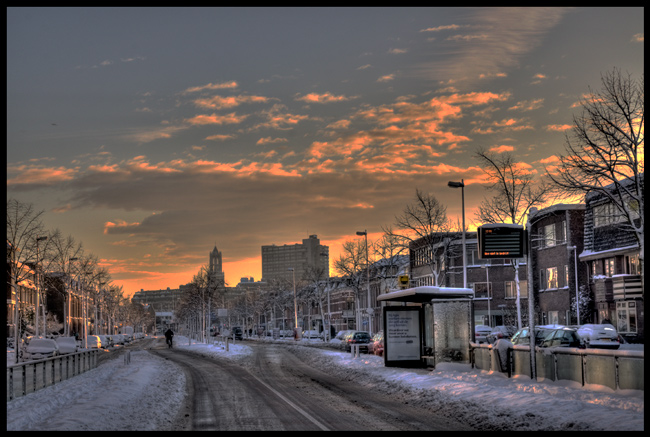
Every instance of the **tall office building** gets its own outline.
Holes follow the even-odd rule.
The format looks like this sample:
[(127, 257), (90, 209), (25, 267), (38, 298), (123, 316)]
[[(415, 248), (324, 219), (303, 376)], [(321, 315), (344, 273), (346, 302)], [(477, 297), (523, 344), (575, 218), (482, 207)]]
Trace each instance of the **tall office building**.
[(329, 247), (322, 245), (316, 235), (310, 235), (308, 239), (303, 239), (302, 244), (284, 245), (280, 246), (272, 245), (262, 246), (262, 280), (267, 281), (275, 279), (282, 279), (293, 280), (292, 272), (288, 270), (291, 268), (295, 269), (295, 277), (296, 281), (302, 279), (310, 268), (323, 268), (323, 277), (329, 277)]

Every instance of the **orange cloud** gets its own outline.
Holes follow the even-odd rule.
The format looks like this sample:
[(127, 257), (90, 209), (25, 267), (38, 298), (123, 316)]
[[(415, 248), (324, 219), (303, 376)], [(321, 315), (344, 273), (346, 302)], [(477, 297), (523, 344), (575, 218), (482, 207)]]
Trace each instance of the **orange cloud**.
[(132, 223), (128, 223), (122, 220), (121, 220), (116, 223), (110, 222), (106, 222), (104, 225), (104, 229), (103, 233), (106, 234), (127, 233), (136, 228), (140, 226), (140, 223), (136, 222)]
[(501, 145), (499, 146), (494, 146), (489, 149), (492, 152), (501, 153), (514, 151), (514, 147), (513, 146)]
[(237, 116), (234, 112), (226, 115), (218, 115), (213, 113), (212, 115), (198, 115), (192, 118), (186, 120), (189, 124), (193, 125), (224, 124), (235, 124), (243, 122), (249, 115), (245, 115)]
[(214, 84), (210, 83), (206, 85), (194, 87), (191, 87), (185, 90), (184, 93), (189, 93), (198, 92), (206, 90), (229, 89), (238, 87), (237, 81), (229, 81), (231, 82), (226, 82), (218, 84)]
[(203, 98), (194, 100), (194, 104), (198, 107), (213, 109), (220, 109), (236, 107), (244, 103), (264, 103), (269, 101), (268, 98), (261, 96), (230, 96), (229, 97), (215, 96), (208, 98)]
[(21, 166), (11, 166), (7, 168), (8, 174), (16, 174), (15, 177), (7, 179), (7, 185), (16, 186), (21, 185), (34, 184), (51, 185), (66, 181), (72, 180), (77, 173), (77, 169), (61, 167), (48, 167), (20, 165)]
[(550, 125), (546, 126), (546, 130), (551, 131), (565, 131), (571, 129), (572, 129), (573, 126), (564, 124), (565, 125)]
[(306, 95), (301, 97), (296, 97), (295, 100), (302, 101), (310, 103), (328, 103), (346, 101), (356, 97), (336, 96), (328, 92), (322, 94), (312, 93)]

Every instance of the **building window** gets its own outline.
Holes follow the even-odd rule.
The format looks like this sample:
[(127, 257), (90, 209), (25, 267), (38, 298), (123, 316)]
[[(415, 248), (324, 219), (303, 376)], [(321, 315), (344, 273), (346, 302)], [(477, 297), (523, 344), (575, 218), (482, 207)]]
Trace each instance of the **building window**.
[(558, 311), (548, 311), (547, 316), (547, 323), (550, 324), (559, 324), (559, 318)]
[(562, 243), (567, 242), (567, 223), (566, 221), (562, 221), (560, 224), (561, 228), (560, 229), (559, 243), (560, 241)]
[(616, 315), (617, 319), (617, 331), (620, 333), (637, 333), (636, 302), (632, 301), (624, 301), (616, 303), (617, 311)]
[(557, 267), (546, 268), (546, 289), (556, 289), (558, 288)]
[(594, 227), (604, 226), (621, 222), (625, 221), (624, 217), (613, 203), (609, 202), (604, 204), (598, 205), (593, 208), (593, 217)]
[(626, 273), (633, 275), (638, 275), (640, 274), (639, 263), (639, 255), (638, 253), (634, 255), (626, 255), (625, 260), (626, 258)]
[(492, 287), (491, 283), (483, 282), (476, 282), (470, 285), (475, 293), (475, 298), (487, 298), (492, 297)]
[(569, 270), (568, 265), (564, 265), (564, 287), (568, 288), (569, 284)]
[(615, 258), (608, 258), (604, 260), (604, 275), (608, 277), (612, 277), (615, 273)]
[(555, 246), (555, 226), (556, 225), (552, 224), (550, 225), (544, 226), (543, 231), (543, 242), (542, 247), (550, 247)]
[[(505, 281), (505, 299), (516, 299), (517, 295), (516, 290), (516, 281)], [(519, 283), (520, 287), (520, 298), (528, 298), (528, 290), (527, 281), (521, 279)]]

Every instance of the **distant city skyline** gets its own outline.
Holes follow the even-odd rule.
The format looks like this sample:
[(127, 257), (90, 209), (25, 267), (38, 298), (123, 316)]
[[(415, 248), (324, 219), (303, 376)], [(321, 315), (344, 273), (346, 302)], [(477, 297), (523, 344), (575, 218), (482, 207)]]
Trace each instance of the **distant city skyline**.
[(366, 229), (372, 242), (414, 198), (416, 188), (437, 197), (452, 220), (461, 220), (460, 191), (447, 187), (447, 182), (464, 180), (467, 225), (475, 229), (474, 212), (487, 193), (485, 177), (474, 154), (479, 147), (499, 153), (509, 152), (536, 176), (558, 160), (582, 96), (601, 87), (600, 76), (617, 68), (638, 78), (644, 74), (644, 11), (643, 7), (528, 8), (105, 8), (9, 7), (7, 13), (7, 195), (46, 211), (44, 225), (74, 237), (110, 271), (113, 280), (130, 296), (137, 290), (175, 288), (192, 280), (216, 244), (223, 256), (223, 269), (228, 286), (235, 286), (241, 277), (261, 278), (261, 246), (299, 243), (313, 233), (330, 249), (330, 268), (345, 241), (358, 238), (355, 233)]

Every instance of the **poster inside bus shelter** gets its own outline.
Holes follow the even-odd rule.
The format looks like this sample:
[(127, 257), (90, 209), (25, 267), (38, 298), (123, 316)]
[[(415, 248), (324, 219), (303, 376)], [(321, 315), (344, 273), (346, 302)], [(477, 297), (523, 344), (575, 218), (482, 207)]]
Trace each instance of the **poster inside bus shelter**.
[(423, 312), (421, 307), (409, 306), (387, 306), (383, 308), (384, 312), (384, 360), (385, 366), (404, 367), (424, 367), (424, 362), (422, 358), (423, 318)]

